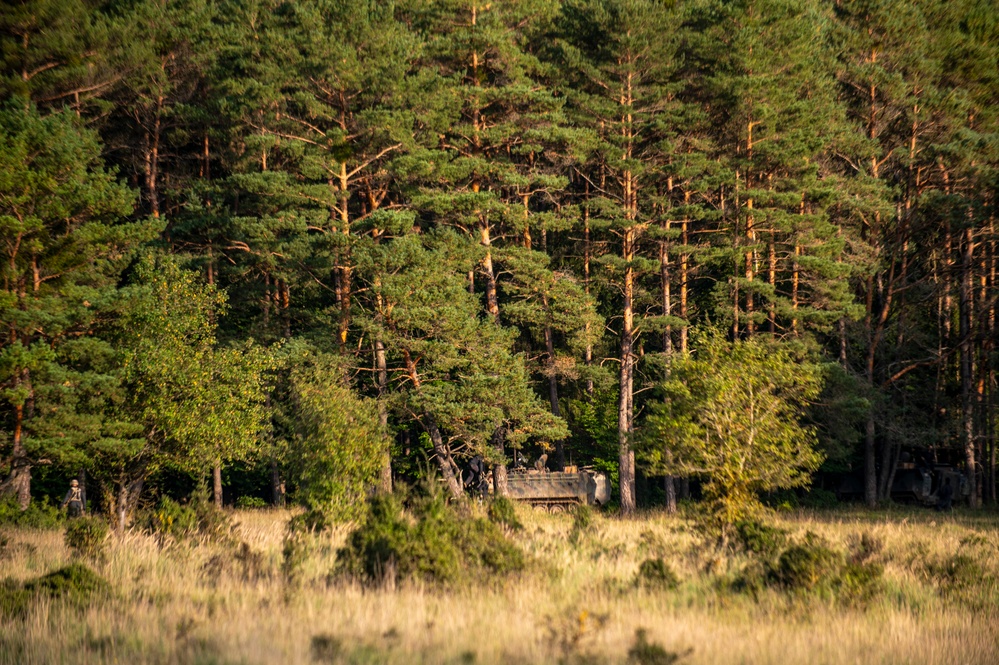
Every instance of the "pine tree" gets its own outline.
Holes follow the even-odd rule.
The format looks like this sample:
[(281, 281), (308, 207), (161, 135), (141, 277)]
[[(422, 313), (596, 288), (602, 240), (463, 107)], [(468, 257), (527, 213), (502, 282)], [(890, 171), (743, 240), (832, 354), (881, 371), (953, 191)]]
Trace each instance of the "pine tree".
[(2, 492), (16, 495), (22, 507), (29, 505), (32, 460), (50, 452), (57, 458), (72, 457), (72, 449), (84, 441), (93, 424), (75, 416), (73, 390), (81, 384), (101, 380), (86, 371), (86, 353), (106, 353), (99, 341), (86, 339), (113, 294), (116, 280), (136, 243), (148, 239), (155, 229), (144, 223), (122, 224), (117, 222), (132, 210), (132, 196), (103, 166), (96, 137), (67, 112), (41, 118), (34, 107), (13, 102), (0, 110), (0, 229), (4, 241), (2, 325), (5, 331), (0, 348), (0, 373), (5, 417), (12, 435)]

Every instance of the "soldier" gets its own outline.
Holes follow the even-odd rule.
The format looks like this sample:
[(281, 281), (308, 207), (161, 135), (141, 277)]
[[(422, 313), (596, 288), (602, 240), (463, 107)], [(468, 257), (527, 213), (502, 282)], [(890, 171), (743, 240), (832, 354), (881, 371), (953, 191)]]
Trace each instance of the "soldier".
[(82, 490), (79, 486), (78, 480), (73, 479), (70, 484), (71, 486), (64, 499), (61, 505), (62, 509), (68, 506), (68, 516), (71, 518), (79, 517), (85, 513), (85, 499)]
[(951, 482), (951, 478), (948, 477), (938, 493), (938, 501), (936, 507), (936, 511), (949, 511), (952, 506), (952, 502), (954, 491)]
[(474, 496), (484, 497), (488, 489), (488, 485), (485, 480), (485, 463), (481, 456), (475, 456), (470, 460), (467, 471), (463, 475), (463, 483), (466, 489), (470, 490)]

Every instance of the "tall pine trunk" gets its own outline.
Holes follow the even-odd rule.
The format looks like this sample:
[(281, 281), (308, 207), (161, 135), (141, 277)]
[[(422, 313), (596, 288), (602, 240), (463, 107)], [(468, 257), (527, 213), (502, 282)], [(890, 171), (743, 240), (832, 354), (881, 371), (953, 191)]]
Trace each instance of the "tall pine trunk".
[(976, 451), (974, 425), (974, 415), (972, 393), (973, 371), (972, 350), (972, 300), (973, 296), (972, 277), (974, 246), (972, 231), (970, 225), (964, 230), (964, 240), (961, 281), (959, 297), (960, 301), (960, 368), (962, 399), (962, 425), (966, 470), (969, 489), (969, 502), (972, 508), (978, 508)]

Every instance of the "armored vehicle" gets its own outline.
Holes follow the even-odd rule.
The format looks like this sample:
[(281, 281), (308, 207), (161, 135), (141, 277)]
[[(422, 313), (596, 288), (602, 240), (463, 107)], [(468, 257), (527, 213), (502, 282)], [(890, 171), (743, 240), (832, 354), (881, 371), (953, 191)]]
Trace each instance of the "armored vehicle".
[(575, 505), (606, 505), (610, 499), (610, 484), (606, 475), (589, 469), (573, 470), (554, 472), (533, 470), (511, 469), (507, 479), (509, 498), (521, 501), (553, 513), (563, 512)]
[(915, 501), (927, 506), (935, 506), (938, 501), (938, 492), (945, 482), (949, 479), (954, 490), (954, 500), (966, 499), (971, 491), (965, 474), (959, 469), (949, 465), (935, 465), (931, 467), (921, 467), (911, 463), (899, 463), (892, 487), (892, 499), (906, 501)]

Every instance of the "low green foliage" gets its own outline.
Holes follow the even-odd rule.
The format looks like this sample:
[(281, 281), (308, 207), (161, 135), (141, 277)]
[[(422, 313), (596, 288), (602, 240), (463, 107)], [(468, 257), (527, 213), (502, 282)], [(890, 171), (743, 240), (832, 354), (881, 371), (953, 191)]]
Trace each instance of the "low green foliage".
[(807, 508), (820, 509), (827, 509), (834, 508), (840, 504), (835, 492), (818, 488), (811, 488), (800, 500), (800, 505)]
[(58, 507), (50, 505), (46, 499), (31, 502), (26, 510), (22, 510), (14, 497), (1, 497), (0, 502), (0, 526), (6, 525), (33, 528), (53, 529), (60, 528), (64, 521), (64, 516)]
[(98, 559), (103, 557), (106, 543), (109, 533), (108, 523), (100, 517), (92, 516), (85, 516), (68, 521), (64, 538), (67, 546), (75, 555), (87, 558)]
[(767, 560), (774, 560), (786, 546), (788, 539), (788, 534), (786, 530), (771, 526), (755, 521), (743, 521), (736, 524), (736, 534), (739, 542), (745, 551)]
[(300, 583), (305, 564), (309, 555), (309, 536), (305, 532), (290, 527), (284, 539), (282, 547), (282, 558), (281, 571), (283, 579), (289, 587), (295, 587)]
[(502, 575), (522, 570), (526, 564), (524, 553), (508, 540), (496, 524), (485, 519), (459, 515), (453, 506), (448, 504), (440, 492), (432, 492), (430, 496), (413, 499), (406, 510), (399, 495), (377, 495), (370, 500), (367, 519), (349, 536), (346, 545), (337, 553), (338, 568), (341, 573), (372, 583), (394, 582), (401, 579), (414, 578), (451, 586), (478, 582), (492, 575)]
[(74, 563), (19, 585), (9, 579), (0, 586), (0, 617), (24, 618), (35, 600), (42, 596), (63, 601), (75, 607), (84, 608), (96, 600), (110, 595), (111, 588), (107, 581), (82, 563)]
[(661, 558), (645, 559), (640, 565), (635, 580), (635, 585), (651, 590), (672, 590), (677, 588), (680, 582), (679, 578), (673, 569)]
[(587, 534), (592, 532), (595, 526), (596, 514), (591, 506), (583, 504), (577, 504), (573, 510), (573, 521), (569, 536), (570, 542), (575, 545), (579, 544), (582, 537)]
[(242, 496), (237, 499), (236, 504), (237, 507), (243, 509), (262, 509), (268, 507), (267, 503), (263, 498), (252, 496)]
[(692, 649), (682, 653), (669, 651), (659, 644), (648, 639), (647, 632), (643, 627), (636, 630), (634, 645), (628, 651), (628, 662), (637, 665), (672, 665), (691, 653)]
[(157, 507), (148, 513), (142, 521), (147, 529), (163, 537), (168, 537), (178, 541), (194, 538), (203, 538), (211, 541), (225, 543), (234, 543), (233, 532), (235, 525), (228, 513), (220, 509), (209, 499), (205, 490), (197, 490), (188, 503), (182, 504), (166, 496), (162, 497)]
[(972, 556), (963, 553), (959, 553), (937, 562), (931, 562), (926, 565), (931, 577), (936, 580), (945, 592), (957, 592), (966, 590), (981, 582), (986, 576), (986, 572), (981, 564)]
[(489, 502), (487, 515), (490, 520), (497, 524), (505, 526), (515, 531), (521, 530), (524, 527), (518, 518), (515, 507), (514, 502), (505, 497), (498, 496)]
[(773, 572), (776, 581), (785, 589), (792, 590), (811, 591), (830, 586), (837, 578), (843, 563), (842, 556), (830, 548), (823, 542), (814, 537), (807, 538), (802, 543), (793, 545), (784, 551), (779, 558)]

